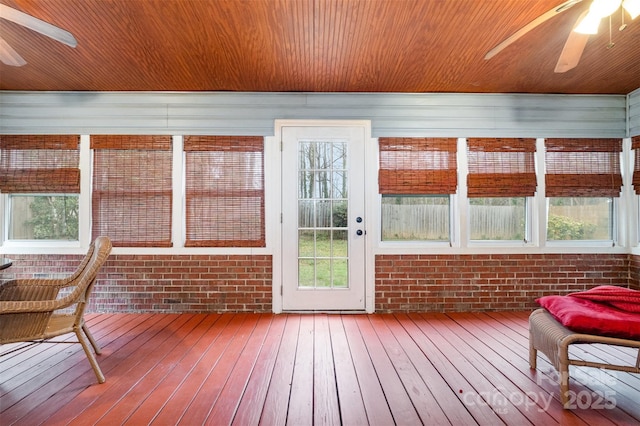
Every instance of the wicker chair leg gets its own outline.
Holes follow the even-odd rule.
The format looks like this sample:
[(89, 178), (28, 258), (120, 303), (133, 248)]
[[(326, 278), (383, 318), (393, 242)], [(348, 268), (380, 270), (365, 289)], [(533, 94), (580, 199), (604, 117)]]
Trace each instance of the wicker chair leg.
[(75, 331), (78, 339), (81, 344), (88, 359), (96, 375), (97, 379), (99, 383), (104, 383), (106, 380), (101, 370), (90, 345), (87, 341), (88, 340), (85, 336), (83, 332), (83, 328), (77, 328)]
[(532, 334), (530, 331), (529, 346), (529, 360), (530, 368), (534, 370), (537, 368), (537, 350), (534, 345), (534, 339)]
[(569, 385), (569, 369), (567, 364), (562, 364), (560, 367), (560, 393), (562, 405), (566, 409), (571, 408), (567, 405), (569, 405), (569, 398), (570, 394)]
[(93, 348), (96, 354), (100, 355), (101, 353), (101, 349), (100, 347), (97, 343), (95, 339), (94, 339), (87, 326), (83, 323), (82, 325), (82, 329), (87, 337)]

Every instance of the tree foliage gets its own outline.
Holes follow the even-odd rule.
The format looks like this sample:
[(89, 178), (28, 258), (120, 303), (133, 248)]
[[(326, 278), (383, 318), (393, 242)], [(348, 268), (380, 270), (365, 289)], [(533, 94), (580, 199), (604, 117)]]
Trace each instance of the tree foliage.
[(78, 198), (73, 196), (35, 196), (30, 206), (32, 214), (32, 218), (26, 222), (28, 225), (33, 226), (33, 238), (38, 239), (67, 240), (78, 240)]
[(548, 240), (575, 240), (590, 239), (596, 229), (595, 225), (583, 222), (577, 221), (565, 216), (549, 215), (548, 221), (547, 236)]

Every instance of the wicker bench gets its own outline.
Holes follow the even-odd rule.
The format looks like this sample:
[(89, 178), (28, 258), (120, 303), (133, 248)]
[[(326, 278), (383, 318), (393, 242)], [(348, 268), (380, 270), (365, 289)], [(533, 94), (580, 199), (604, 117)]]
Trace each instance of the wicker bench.
[[(537, 350), (545, 354), (559, 373), (560, 383), (560, 396), (564, 408), (569, 408), (569, 365), (593, 367), (635, 373), (640, 373), (640, 341), (578, 333), (572, 331), (562, 325), (545, 309), (537, 309), (529, 316), (529, 357), (530, 367), (536, 370), (537, 362)], [(600, 343), (635, 348), (639, 350), (635, 365), (621, 365), (579, 360), (569, 358), (569, 345), (579, 343)]]

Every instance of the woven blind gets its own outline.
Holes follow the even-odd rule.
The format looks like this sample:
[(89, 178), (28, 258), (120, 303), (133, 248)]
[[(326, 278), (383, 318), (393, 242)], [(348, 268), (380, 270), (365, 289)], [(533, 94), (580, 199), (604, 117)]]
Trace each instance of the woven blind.
[(468, 154), (468, 161), (469, 173), (467, 178), (468, 192), (468, 197), (527, 197), (535, 194), (537, 184), (535, 170), (534, 155), (536, 147), (534, 138), (471, 138), (467, 140)]
[(185, 246), (192, 247), (265, 247), (265, 238), (264, 207), (265, 203), (264, 188), (264, 143), (262, 137), (195, 136), (184, 136), (186, 187), (186, 237)]
[(0, 135), (0, 192), (7, 193), (80, 193), (79, 147), (79, 136), (75, 135)]
[(635, 192), (640, 195), (640, 135), (632, 137), (632, 149), (634, 149), (635, 154), (635, 158), (633, 175), (632, 182), (634, 186)]
[(620, 153), (622, 149), (622, 140), (618, 139), (549, 139), (545, 140), (546, 152), (546, 197), (618, 197), (620, 192), (622, 183), (620, 168)]
[(172, 177), (172, 163), (171, 136), (149, 136), (97, 135), (91, 137), (91, 147), (94, 151), (92, 206), (92, 232), (94, 240), (97, 236), (105, 235), (110, 237), (114, 246), (127, 247), (171, 247)]
[(384, 194), (406, 195), (413, 194), (452, 194), (456, 192), (457, 184), (457, 163), (456, 159), (457, 143), (456, 138), (379, 138), (380, 163), (379, 172), (379, 193)]

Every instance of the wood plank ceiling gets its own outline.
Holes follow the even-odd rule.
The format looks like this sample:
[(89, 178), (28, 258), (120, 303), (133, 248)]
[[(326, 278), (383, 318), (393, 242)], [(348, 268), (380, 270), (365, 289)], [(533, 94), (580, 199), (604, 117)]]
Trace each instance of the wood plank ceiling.
[(633, 21), (626, 15), (627, 29), (619, 32), (622, 16), (619, 10), (611, 18), (613, 48), (609, 49), (609, 21), (603, 21), (598, 36), (591, 36), (578, 67), (561, 75), (553, 72), (565, 40), (579, 14), (591, 4), (586, 0), (536, 28), (492, 59), (482, 59), (491, 48), (536, 17), (563, 2), (560, 0), (2, 0), (0, 2), (71, 31), (79, 42), (75, 50), (5, 20), (0, 20), (0, 31), (3, 38), (28, 62), (21, 68), (0, 64), (0, 90), (69, 91), (199, 91), (414, 92), (626, 94), (640, 87), (640, 17)]

